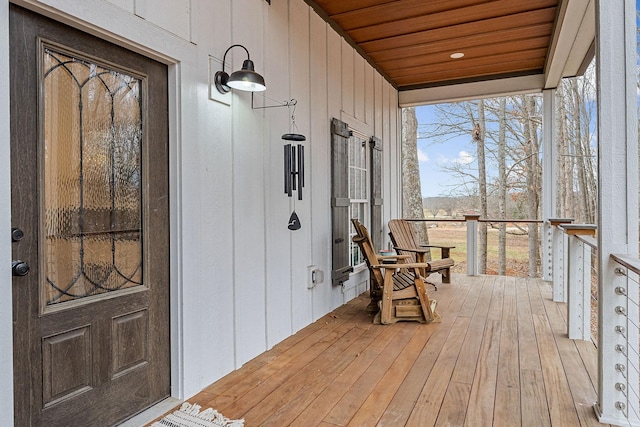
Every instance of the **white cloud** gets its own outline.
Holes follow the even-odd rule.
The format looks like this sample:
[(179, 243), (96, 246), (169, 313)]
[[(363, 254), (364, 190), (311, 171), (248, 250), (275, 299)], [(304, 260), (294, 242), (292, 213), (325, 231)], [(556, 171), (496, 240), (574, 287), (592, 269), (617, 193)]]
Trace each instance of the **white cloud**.
[(465, 151), (459, 151), (457, 158), (451, 158), (444, 156), (439, 156), (438, 161), (439, 164), (444, 165), (452, 164), (453, 165), (467, 165), (473, 163), (474, 159), (472, 155)]
[(471, 164), (474, 160), (472, 155), (465, 151), (460, 151), (457, 158), (453, 160), (453, 163), (464, 165)]
[(418, 161), (421, 162), (428, 162), (429, 160), (427, 153), (420, 149), (417, 150)]

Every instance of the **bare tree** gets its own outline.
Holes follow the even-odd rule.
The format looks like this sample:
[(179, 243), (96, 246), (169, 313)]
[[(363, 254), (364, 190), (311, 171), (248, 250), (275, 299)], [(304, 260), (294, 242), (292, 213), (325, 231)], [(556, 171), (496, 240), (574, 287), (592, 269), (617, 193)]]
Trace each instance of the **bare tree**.
[(592, 113), (593, 104), (590, 100), (593, 96), (593, 87), (594, 67), (589, 67), (583, 77), (567, 79), (562, 81), (556, 92), (556, 97), (558, 106), (557, 121), (559, 131), (557, 142), (561, 175), (558, 181), (558, 208), (560, 216), (572, 218), (579, 222), (593, 223), (597, 220), (596, 215), (597, 186), (596, 179), (595, 153), (593, 148)]
[[(403, 201), (403, 217), (413, 219), (424, 219), (424, 209), (422, 201), (422, 197), (417, 150), (417, 132), (418, 124), (414, 107), (402, 108), (402, 141)], [(429, 243), (427, 228), (426, 223), (422, 222), (417, 224), (416, 230), (419, 240), (425, 244)], [(427, 258), (431, 255), (427, 253)]]
[[(485, 133), (486, 129), (485, 122), (484, 100), (477, 100), (477, 119), (473, 126), (472, 135), (472, 139), (476, 146), (478, 173), (478, 192), (480, 211), (481, 218), (487, 218), (488, 209), (487, 198), (487, 186), (485, 148)], [(481, 222), (479, 226), (478, 251), (478, 264), (480, 273), (485, 275), (487, 266), (487, 223)], [(469, 116), (473, 122), (474, 117), (470, 103), (466, 103)]]
[[(538, 120), (535, 119), (538, 115), (536, 107), (536, 100), (533, 96), (521, 95), (522, 119), (524, 127), (524, 134), (527, 139), (526, 150), (527, 167), (526, 170), (528, 215), (530, 219), (537, 219), (539, 214), (541, 187), (540, 147), (540, 143), (538, 135)], [(540, 242), (538, 224), (528, 224), (529, 248), (529, 277), (538, 277), (538, 270), (540, 262)]]

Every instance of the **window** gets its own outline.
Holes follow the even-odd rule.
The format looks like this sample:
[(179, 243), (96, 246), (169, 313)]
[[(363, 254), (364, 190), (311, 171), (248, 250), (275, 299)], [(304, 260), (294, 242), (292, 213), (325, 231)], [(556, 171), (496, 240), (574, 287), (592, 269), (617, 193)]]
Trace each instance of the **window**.
[[(350, 206), (350, 218), (357, 218), (361, 223), (369, 225), (367, 214), (369, 205), (367, 150), (367, 138), (353, 132), (348, 141), (348, 179)], [(351, 240), (355, 233), (349, 222), (350, 260), (351, 267), (356, 267), (366, 262), (357, 245)]]

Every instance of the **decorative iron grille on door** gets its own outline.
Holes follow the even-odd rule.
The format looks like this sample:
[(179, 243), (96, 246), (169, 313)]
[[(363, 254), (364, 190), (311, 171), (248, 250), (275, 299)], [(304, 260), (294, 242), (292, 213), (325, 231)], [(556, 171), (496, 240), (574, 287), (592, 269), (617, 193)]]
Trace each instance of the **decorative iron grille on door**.
[(142, 284), (142, 178), (141, 156), (143, 133), (142, 118), (142, 80), (129, 74), (114, 70), (60, 49), (49, 46), (43, 49), (43, 88), (44, 142), (41, 154), (44, 164), (44, 211), (42, 215), (45, 224), (44, 249), (46, 278), (42, 294), (46, 305), (50, 305), (131, 287)]

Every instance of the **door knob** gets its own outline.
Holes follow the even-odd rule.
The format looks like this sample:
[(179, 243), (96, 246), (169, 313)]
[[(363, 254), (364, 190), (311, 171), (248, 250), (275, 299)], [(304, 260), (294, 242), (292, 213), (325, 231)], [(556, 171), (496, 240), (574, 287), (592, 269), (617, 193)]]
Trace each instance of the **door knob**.
[(24, 237), (24, 233), (21, 229), (17, 228), (12, 228), (11, 233), (12, 242), (16, 242), (20, 241)]
[(24, 276), (28, 274), (30, 270), (30, 269), (29, 265), (25, 262), (19, 260), (16, 260), (12, 261), (12, 276)]

